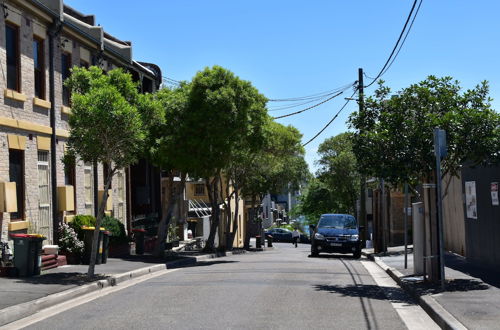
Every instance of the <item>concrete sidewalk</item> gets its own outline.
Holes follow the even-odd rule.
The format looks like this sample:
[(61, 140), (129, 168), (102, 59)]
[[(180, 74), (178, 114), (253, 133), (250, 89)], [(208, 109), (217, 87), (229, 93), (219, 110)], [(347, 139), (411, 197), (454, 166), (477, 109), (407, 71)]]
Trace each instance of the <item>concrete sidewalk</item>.
[(413, 276), (413, 254), (410, 246), (408, 257), (408, 268), (404, 268), (404, 247), (389, 248), (388, 254), (374, 254), (372, 249), (366, 249), (362, 252), (378, 264), (401, 285), (404, 289), (417, 298), (420, 304), (442, 328), (451, 329), (500, 329), (500, 271), (486, 268), (467, 260), (463, 257), (447, 252), (445, 256), (446, 291), (442, 291), (439, 285), (434, 285), (424, 282), (421, 277)]
[(86, 276), (88, 265), (69, 265), (48, 270), (38, 276), (22, 278), (12, 278), (0, 277), (0, 327), (35, 313), (43, 309), (105, 287), (112, 286), (124, 281), (161, 270), (181, 267), (195, 264), (201, 261), (246, 252), (241, 250), (236, 250), (232, 252), (208, 253), (189, 251), (172, 253), (163, 259), (158, 259), (149, 255), (137, 256), (132, 256), (125, 258), (108, 258), (107, 264), (96, 265), (95, 272), (97, 276), (89, 280)]

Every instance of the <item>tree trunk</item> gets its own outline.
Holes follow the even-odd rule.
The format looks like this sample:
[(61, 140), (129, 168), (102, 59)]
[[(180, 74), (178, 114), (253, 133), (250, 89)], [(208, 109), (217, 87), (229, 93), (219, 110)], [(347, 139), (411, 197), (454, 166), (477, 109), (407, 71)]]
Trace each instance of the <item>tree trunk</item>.
[[(181, 174), (181, 181), (180, 186), (181, 188), (179, 192), (174, 192), (174, 184), (173, 186), (174, 178), (172, 171), (169, 176), (168, 185), (162, 201), (162, 218), (159, 225), (157, 233), (157, 239), (154, 250), (153, 255), (157, 257), (163, 257), (165, 252), (165, 243), (168, 230), (167, 230), (172, 218), (172, 215), (176, 204), (183, 193), (185, 188), (185, 184), (186, 174), (184, 173)], [(165, 207), (166, 198), (167, 194), (169, 196), (168, 205)]]
[(239, 207), (239, 200), (238, 202), (239, 197), (238, 188), (235, 185), (234, 188), (235, 205), (234, 216), (232, 220), (233, 222), (233, 230), (229, 232), (228, 231), (227, 240), (227, 247), (230, 251), (231, 250), (233, 249), (234, 239), (238, 229), (238, 225)]
[(251, 203), (252, 217), (248, 216), (246, 221), (247, 223), (247, 230), (245, 234), (244, 247), (247, 250), (249, 250), (250, 246), (250, 231), (248, 230), (250, 221), (253, 221), (255, 217), (255, 209), (256, 197), (254, 194), (251, 199)]
[(100, 227), (104, 214), (104, 210), (107, 203), (108, 196), (108, 192), (112, 179), (112, 177), (117, 169), (111, 169), (111, 166), (109, 166), (103, 194), (102, 199), (99, 205), (98, 214), (97, 213), (96, 223), (93, 235), (92, 247), (88, 270), (88, 277), (93, 277), (95, 272), (95, 267), (96, 259), (98, 248), (98, 240), (100, 232)]
[(204, 250), (210, 252), (214, 251), (215, 247), (214, 243), (216, 234), (218, 229), (220, 213), (217, 197), (218, 195), (217, 181), (217, 177), (210, 182), (207, 178), (206, 181), (207, 189), (209, 192), (209, 198), (211, 206), (212, 212), (211, 217), (210, 232)]
[(228, 243), (230, 230), (231, 230), (231, 215), (232, 211), (231, 200), (232, 193), (231, 196), (229, 192), (230, 190), (230, 180), (228, 176), (228, 178), (226, 178), (225, 197), (223, 194), (222, 189), (222, 179), (220, 180), (221, 186), (221, 193), (220, 195), (222, 200), (224, 204), (225, 220), (225, 239), (226, 243), (225, 246), (227, 250), (229, 247)]

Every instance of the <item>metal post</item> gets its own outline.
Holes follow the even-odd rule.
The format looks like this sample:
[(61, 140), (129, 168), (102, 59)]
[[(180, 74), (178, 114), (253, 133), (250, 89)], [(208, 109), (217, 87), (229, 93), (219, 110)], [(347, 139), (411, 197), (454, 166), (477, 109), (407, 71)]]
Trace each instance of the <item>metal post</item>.
[(408, 225), (408, 183), (405, 183), (404, 188), (404, 195), (405, 193), (404, 200), (404, 249), (405, 253), (404, 262), (404, 268), (407, 269), (408, 267), (407, 247), (408, 239), (408, 229), (407, 231)]
[(385, 187), (385, 183), (384, 179), (380, 179), (381, 191), (381, 206), (382, 215), (381, 219), (382, 223), (382, 250), (383, 252), (387, 252), (387, 245), (386, 218), (386, 208)]
[(445, 132), (441, 129), (435, 128), (434, 131), (434, 141), (436, 161), (436, 174), (437, 202), (438, 224), (439, 246), (439, 258), (441, 287), (444, 291), (445, 287), (444, 255), (443, 230), (442, 198), (441, 175), (441, 161), (442, 153), (441, 148), (445, 146), (445, 142), (443, 143)]
[[(363, 174), (360, 179), (361, 179), (360, 190), (360, 200), (359, 219), (360, 225), (364, 227), (361, 233), (361, 239), (364, 243), (366, 241), (367, 237), (366, 233), (368, 232), (366, 217), (366, 178)], [(358, 72), (358, 95), (359, 101), (358, 99), (359, 112), (360, 116), (364, 111), (364, 90), (363, 69), (359, 67)]]

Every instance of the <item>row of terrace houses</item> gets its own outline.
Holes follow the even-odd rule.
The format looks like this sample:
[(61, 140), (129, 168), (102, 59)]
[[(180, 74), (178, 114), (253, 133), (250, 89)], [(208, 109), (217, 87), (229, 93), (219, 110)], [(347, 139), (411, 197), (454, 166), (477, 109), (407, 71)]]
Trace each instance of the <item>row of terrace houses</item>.
[[(0, 240), (7, 241), (10, 233), (23, 232), (41, 233), (48, 239), (44, 243), (54, 243), (56, 225), (61, 221), (70, 221), (75, 214), (95, 214), (97, 210), (97, 200), (103, 188), (104, 174), (104, 165), (78, 162), (73, 166), (65, 167), (62, 160), (69, 131), (68, 119), (71, 114), (70, 94), (63, 84), (73, 66), (99, 66), (105, 71), (118, 67), (130, 72), (134, 80), (140, 83), (141, 92), (151, 93), (159, 88), (161, 81), (161, 71), (156, 65), (132, 60), (132, 42), (121, 40), (107, 33), (102, 26), (97, 26), (93, 15), (85, 15), (66, 5), (60, 0), (7, 0), (0, 10), (0, 223), (1, 234)], [(160, 211), (160, 171), (144, 160), (133, 167), (121, 170), (113, 180), (107, 212), (120, 220), (130, 229), (134, 220), (153, 215), (158, 218)]]

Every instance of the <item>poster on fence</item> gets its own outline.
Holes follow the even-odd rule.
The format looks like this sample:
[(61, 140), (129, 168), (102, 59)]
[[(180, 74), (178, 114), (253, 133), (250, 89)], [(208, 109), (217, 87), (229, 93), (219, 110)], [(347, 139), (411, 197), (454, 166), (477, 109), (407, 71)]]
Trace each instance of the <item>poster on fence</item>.
[(499, 205), (498, 190), (498, 182), (492, 182), (491, 185), (491, 194), (492, 204), (493, 206), (497, 206)]
[(465, 182), (466, 202), (467, 218), (472, 219), (477, 219), (477, 208), (476, 187), (476, 182), (474, 181), (467, 181)]

